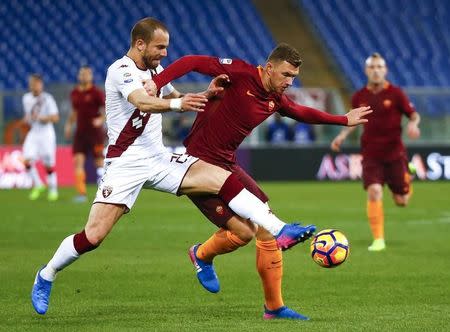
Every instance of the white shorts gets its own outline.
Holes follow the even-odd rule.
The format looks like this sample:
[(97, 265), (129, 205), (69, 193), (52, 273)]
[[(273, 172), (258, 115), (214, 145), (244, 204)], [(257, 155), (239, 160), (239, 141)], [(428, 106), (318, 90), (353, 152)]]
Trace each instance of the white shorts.
[(25, 160), (30, 160), (34, 161), (41, 160), (45, 166), (51, 167), (55, 166), (56, 142), (54, 135), (48, 135), (36, 134), (32, 132), (29, 132), (26, 137), (23, 146), (23, 155)]
[(97, 191), (94, 203), (100, 202), (126, 205), (128, 210), (131, 209), (135, 202), (141, 189), (152, 189), (174, 194), (177, 194), (184, 177), (191, 165), (199, 159), (186, 154), (181, 154), (166, 152), (149, 158), (129, 160), (125, 159), (119, 157), (111, 161), (105, 161), (105, 166), (104, 173)]

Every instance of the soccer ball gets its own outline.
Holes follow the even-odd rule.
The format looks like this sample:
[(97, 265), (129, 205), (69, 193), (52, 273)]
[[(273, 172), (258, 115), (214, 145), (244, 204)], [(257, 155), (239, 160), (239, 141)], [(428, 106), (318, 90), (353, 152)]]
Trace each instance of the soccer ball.
[(311, 243), (310, 249), (313, 260), (322, 267), (329, 268), (335, 267), (343, 263), (349, 255), (349, 244), (347, 239), (343, 233), (337, 230), (331, 229), (327, 229), (321, 231), (315, 235)]

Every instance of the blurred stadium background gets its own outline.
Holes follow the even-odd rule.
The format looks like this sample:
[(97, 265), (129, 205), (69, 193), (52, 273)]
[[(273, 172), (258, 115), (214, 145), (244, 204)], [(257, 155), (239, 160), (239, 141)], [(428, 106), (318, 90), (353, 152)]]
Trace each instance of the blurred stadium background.
[[(450, 178), (450, 167), (446, 158), (450, 135), (450, 2), (439, 0), (424, 1), (416, 0), (324, 0), (236, 1), (214, 0), (188, 1), (176, 0), (162, 1), (90, 0), (58, 1), (13, 0), (0, 3), (1, 26), (0, 35), (0, 120), (2, 172), (15, 167), (15, 155), (11, 156), (12, 149), (4, 146), (20, 146), (26, 130), (20, 120), (23, 114), (21, 98), (26, 91), (28, 74), (37, 72), (43, 75), (47, 90), (55, 96), (62, 118), (56, 126), (60, 146), (71, 144), (64, 140), (63, 127), (70, 110), (69, 94), (75, 83), (78, 67), (88, 64), (94, 68), (95, 82), (102, 87), (108, 65), (127, 51), (129, 44), (129, 31), (137, 20), (147, 15), (155, 16), (167, 24), (171, 33), (171, 43), (165, 65), (185, 54), (206, 54), (224, 57), (238, 57), (254, 64), (261, 64), (277, 42), (288, 42), (299, 49), (304, 59), (300, 77), (290, 94), (298, 101), (333, 113), (344, 113), (348, 109), (351, 93), (365, 84), (364, 59), (375, 50), (384, 55), (389, 67), (388, 79), (406, 90), (422, 117), (422, 138), (413, 144), (421, 149), (412, 151), (423, 178)], [(298, 179), (320, 178), (318, 169), (329, 152), (327, 145), (340, 128), (329, 126), (316, 126), (312, 128), (294, 128), (294, 123), (287, 121), (293, 133), (289, 139), (281, 138), (268, 141), (268, 126), (274, 119), (269, 119), (246, 140), (240, 157), (245, 166), (260, 179), (273, 179), (265, 170), (256, 166), (258, 150), (271, 148), (276, 144), (275, 151), (284, 151), (287, 156), (300, 149), (320, 151), (313, 159), (320, 159), (303, 166), (306, 173), (298, 175)], [(182, 118), (170, 114), (163, 116), (166, 145), (179, 146), (184, 132), (193, 120), (193, 113)], [(180, 91), (199, 91), (207, 84), (209, 78), (191, 73), (175, 82)], [(340, 173), (334, 155), (330, 155), (332, 172), (321, 178), (347, 179), (356, 177), (360, 170), (350, 170), (351, 156), (347, 156), (347, 167)], [(3, 187), (28, 185), (26, 180), (6, 179), (3, 173)], [(292, 169), (292, 174), (280, 179), (296, 179), (297, 170)], [(358, 145), (357, 134), (349, 145)], [(437, 173), (427, 176), (427, 172), (434, 167)], [(289, 164), (300, 165), (294, 158)], [(433, 161), (428, 162), (431, 153)]]

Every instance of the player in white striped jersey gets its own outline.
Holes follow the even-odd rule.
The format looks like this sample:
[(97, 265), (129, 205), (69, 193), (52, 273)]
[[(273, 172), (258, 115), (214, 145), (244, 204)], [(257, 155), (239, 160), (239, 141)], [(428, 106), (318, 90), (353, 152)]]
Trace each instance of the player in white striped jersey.
[[(160, 113), (171, 111), (202, 111), (207, 101), (206, 95), (213, 95), (223, 90), (217, 86), (217, 81), (213, 80), (207, 92), (203, 94), (187, 94), (183, 96), (170, 85), (163, 88), (160, 94), (162, 98), (150, 96), (144, 88), (144, 81), (152, 76), (152, 72), (161, 70), (160, 60), (167, 55), (167, 49), (169, 42), (169, 33), (164, 24), (152, 18), (145, 18), (136, 23), (131, 32), (131, 46), (126, 56), (118, 60), (109, 67), (105, 83), (106, 101), (106, 112), (109, 141), (105, 163), (105, 173), (100, 184), (85, 227), (81, 232), (69, 236), (64, 239), (50, 261), (37, 272), (31, 296), (33, 306), (37, 313), (45, 314), (48, 308), (50, 293), (56, 274), (79, 258), (83, 254), (98, 247), (122, 215), (130, 210), (142, 188), (149, 188), (175, 194), (217, 194), (236, 214), (265, 228), (278, 238), (285, 241), (288, 236), (292, 241), (293, 245), (306, 239), (308, 230), (296, 224), (286, 224), (277, 218), (264, 203), (246, 189), (235, 174), (186, 154), (174, 154), (167, 151), (162, 144), (161, 119)], [(212, 282), (217, 282), (213, 266), (200, 262), (204, 271), (208, 271)]]
[(54, 201), (58, 199), (57, 182), (57, 176), (55, 170), (56, 138), (53, 123), (59, 121), (58, 109), (55, 101), (52, 95), (43, 91), (44, 87), (42, 77), (37, 74), (32, 74), (29, 79), (29, 86), (30, 92), (24, 94), (22, 100), (24, 112), (24, 121), (30, 124), (31, 128), (26, 137), (23, 145), (24, 163), (33, 183), (33, 188), (28, 197), (32, 200), (36, 200), (45, 189), (35, 166), (35, 162), (40, 159), (43, 163), (47, 174), (48, 194), (48, 201)]

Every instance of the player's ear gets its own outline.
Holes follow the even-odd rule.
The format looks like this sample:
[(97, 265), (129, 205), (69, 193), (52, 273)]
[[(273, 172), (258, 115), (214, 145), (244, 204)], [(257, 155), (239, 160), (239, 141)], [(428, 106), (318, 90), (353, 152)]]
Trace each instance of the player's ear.
[(136, 48), (137, 48), (139, 52), (143, 52), (145, 49), (146, 44), (145, 43), (142, 39), (137, 39), (136, 42)]
[(272, 63), (271, 62), (267, 62), (266, 65), (266, 70), (269, 75), (272, 75), (274, 67)]

